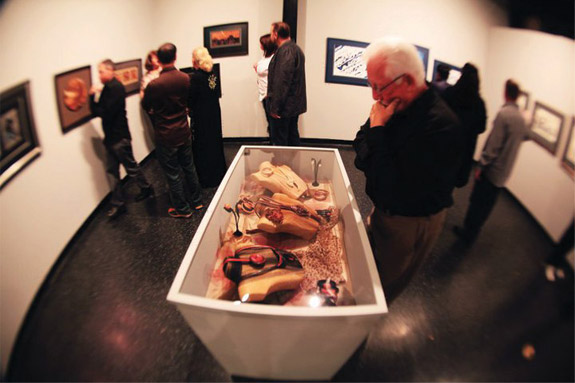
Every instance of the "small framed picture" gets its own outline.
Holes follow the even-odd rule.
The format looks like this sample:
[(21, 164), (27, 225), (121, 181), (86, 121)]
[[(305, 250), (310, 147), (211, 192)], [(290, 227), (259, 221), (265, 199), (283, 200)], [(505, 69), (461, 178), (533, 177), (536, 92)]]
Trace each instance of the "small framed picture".
[(139, 93), (141, 80), (142, 80), (142, 59), (135, 59), (118, 63), (115, 63), (115, 77), (124, 85), (126, 92), (126, 96)]
[(235, 23), (205, 27), (204, 28), (204, 45), (208, 50), (213, 58), (246, 55), (248, 54), (248, 22), (242, 22), (240, 23)]
[(447, 79), (447, 83), (452, 86), (455, 85), (461, 76), (461, 68), (448, 63), (437, 60), (434, 60), (432, 81), (435, 81), (438, 66), (443, 65), (447, 66), (450, 70), (449, 75)]
[(30, 82), (25, 82), (5, 91), (0, 94), (0, 134), (0, 189), (11, 179), (26, 166), (39, 156), (41, 151), (35, 127), (34, 120), (32, 113), (30, 93)]
[(574, 134), (575, 126), (575, 116), (573, 116), (571, 120), (571, 126), (570, 126), (568, 138), (563, 155), (562, 162), (563, 167), (569, 171), (572, 177), (575, 172), (575, 132)]
[(534, 141), (553, 154), (556, 154), (559, 139), (561, 132), (564, 118), (562, 114), (543, 104), (537, 101), (536, 100), (534, 107), (531, 123), (531, 129), (535, 134)]
[(336, 83), (352, 85), (368, 86), (366, 66), (362, 56), (369, 43), (342, 39), (328, 38), (327, 41), (326, 66), (325, 83)]
[(72, 129), (90, 120), (93, 116), (90, 107), (89, 98), (89, 91), (92, 85), (91, 69), (90, 66), (86, 66), (56, 75), (55, 80), (56, 98), (62, 132), (66, 133)]

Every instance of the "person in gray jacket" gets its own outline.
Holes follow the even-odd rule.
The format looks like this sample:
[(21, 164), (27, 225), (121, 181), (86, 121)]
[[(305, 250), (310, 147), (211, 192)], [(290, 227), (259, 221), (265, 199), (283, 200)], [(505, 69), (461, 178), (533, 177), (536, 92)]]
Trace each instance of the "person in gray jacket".
[(468, 242), (473, 242), (493, 209), (499, 194), (511, 174), (519, 149), (522, 142), (532, 138), (532, 134), (527, 126), (516, 102), (520, 92), (520, 88), (517, 83), (510, 79), (505, 83), (505, 103), (498, 113), (493, 123), (493, 127), (484, 147), (475, 176), (475, 182), (470, 199), (470, 204), (464, 222), (463, 228), (456, 225), (453, 229), (456, 235)]
[(303, 51), (291, 40), (289, 24), (282, 22), (272, 23), (270, 36), (272, 41), (277, 44), (278, 48), (269, 65), (268, 72), (268, 90), (267, 94), (270, 119), (270, 140), (273, 145), (298, 146), (300, 142), (298, 127), (298, 121), (299, 115), (307, 111), (305, 72), (305, 57)]

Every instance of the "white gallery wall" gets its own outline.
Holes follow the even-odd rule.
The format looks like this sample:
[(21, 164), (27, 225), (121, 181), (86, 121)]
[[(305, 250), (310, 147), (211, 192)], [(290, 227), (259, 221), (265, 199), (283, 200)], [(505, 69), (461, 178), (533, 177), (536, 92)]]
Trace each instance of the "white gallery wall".
[(569, 224), (574, 215), (574, 180), (561, 164), (572, 118), (575, 114), (575, 41), (567, 38), (534, 31), (505, 28), (492, 28), (490, 33), (487, 68), (487, 77), (483, 77), (483, 94), (489, 110), (488, 130), (479, 138), (475, 156), (478, 158), (491, 128), (497, 111), (504, 102), (503, 94), (505, 81), (510, 78), (515, 79), (530, 96), (527, 116), (531, 117), (535, 101), (539, 101), (564, 115), (564, 124), (556, 155), (551, 153), (533, 141), (526, 142), (521, 146), (517, 160), (511, 176), (506, 186), (535, 218), (553, 239), (557, 241)]
[[(203, 44), (203, 26), (247, 21), (249, 25), (249, 55), (214, 59), (221, 67), (223, 97), (221, 101), (224, 137), (266, 137), (265, 117), (257, 97), (256, 78), (252, 65), (261, 57), (259, 36), (268, 32), (271, 22), (281, 20), (283, 0), (5, 0), (0, 7), (0, 53), (3, 65), (0, 74), (0, 92), (30, 79), (33, 111), (42, 151), (42, 155), (0, 190), (0, 348), (4, 372), (18, 330), (33, 298), (50, 269), (74, 234), (109, 191), (101, 158), (103, 151), (100, 119), (95, 119), (65, 134), (61, 133), (55, 97), (54, 75), (91, 64), (93, 81), (97, 82), (96, 65), (104, 58), (120, 61), (145, 57), (146, 53), (168, 40), (179, 47), (177, 67), (190, 67), (192, 49)], [(368, 42), (380, 36), (390, 34), (399, 35), (416, 44), (430, 49), (428, 79), (435, 58), (460, 66), (469, 60), (479, 67), (490, 119), (500, 106), (500, 91), (487, 88), (491, 79), (486, 73), (498, 73), (493, 81), (500, 84), (506, 73), (499, 74), (500, 65), (489, 56), (503, 57), (505, 51), (520, 44), (514, 39), (502, 40), (492, 31), (505, 24), (505, 15), (489, 0), (299, 0), (298, 42), (305, 50), (308, 93), (308, 111), (300, 120), (301, 137), (351, 140), (367, 117), (372, 100), (369, 88), (325, 83), (326, 38), (330, 37)], [(127, 98), (128, 115), (136, 160), (141, 161), (153, 148), (145, 131), (137, 94)], [(528, 195), (531, 164), (527, 162), (525, 171), (519, 166), (511, 183), (513, 192), (530, 208), (545, 210), (551, 201), (547, 198), (541, 206), (526, 200), (539, 200), (538, 195)], [(552, 92), (544, 76), (529, 73), (525, 82), (528, 90), (541, 93), (541, 100), (567, 113), (573, 113), (573, 98), (568, 107), (547, 96)], [(573, 212), (573, 183), (557, 170), (557, 158), (550, 161), (536, 161), (540, 174), (557, 172), (558, 186), (551, 191), (553, 196), (571, 194), (569, 214)], [(552, 235), (564, 226), (565, 214), (555, 213), (544, 220), (552, 222), (553, 229), (546, 228)], [(523, 61), (539, 60), (538, 51), (526, 53)], [(556, 57), (564, 46), (550, 47), (549, 56)], [(528, 183), (518, 188), (526, 192), (516, 193), (515, 184)], [(573, 63), (573, 45), (570, 58)]]
[(248, 44), (249, 54), (245, 56), (215, 58), (214, 62), (220, 64), (222, 95), (220, 102), (222, 113), (222, 127), (224, 137), (267, 137), (265, 116), (258, 95), (256, 75), (253, 66), (262, 56), (259, 41), (260, 36), (270, 32), (271, 23), (282, 19), (283, 0), (216, 0), (206, 1), (174, 0), (159, 0), (155, 3), (154, 20), (154, 32), (150, 46), (158, 46), (166, 41), (172, 41), (178, 48), (178, 58), (175, 66), (180, 68), (192, 66), (192, 49), (203, 45), (203, 28), (207, 26), (241, 22), (248, 22), (249, 40)]
[[(432, 1), (410, 0), (337, 0), (311, 0), (306, 2), (304, 47), (306, 58), (306, 74), (308, 105), (308, 112), (300, 117), (300, 134), (304, 137), (353, 140), (358, 129), (366, 120), (373, 102), (370, 89), (366, 87), (329, 83), (325, 83), (326, 42), (328, 37), (365, 42), (369, 42), (386, 35), (401, 36), (411, 43), (430, 49), (427, 80), (431, 80), (434, 58), (461, 67), (468, 61), (477, 64), (481, 75), (485, 71), (490, 27), (505, 25), (506, 16), (488, 0), (436, 0)], [(298, 33), (298, 43), (302, 39)]]
[[(54, 75), (91, 64), (93, 81), (98, 82), (96, 65), (105, 58), (121, 61), (142, 57), (149, 48), (148, 43), (153, 37), (148, 23), (152, 16), (152, 0), (84, 0), (80, 2), (73, 0), (17, 0), (4, 2), (0, 10), (0, 54), (3, 62), (0, 74), (0, 89), (5, 90), (26, 80), (30, 81), (33, 115), (43, 153), (0, 191), (0, 317), (2, 368), (4, 372), (14, 340), (23, 318), (41, 283), (65, 246), (109, 190), (103, 163), (99, 157), (104, 151), (101, 141), (102, 133), (100, 119), (95, 119), (62, 135), (55, 99)], [(132, 132), (135, 158), (140, 162), (149, 152), (140, 120), (139, 95), (127, 98), (128, 118)]]

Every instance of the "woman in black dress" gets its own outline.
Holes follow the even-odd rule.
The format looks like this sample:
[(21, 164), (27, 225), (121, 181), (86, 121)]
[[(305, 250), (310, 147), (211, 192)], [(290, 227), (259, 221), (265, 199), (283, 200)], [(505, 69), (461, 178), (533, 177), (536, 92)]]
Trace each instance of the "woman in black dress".
[(190, 108), (189, 112), (193, 139), (193, 153), (195, 165), (200, 182), (203, 187), (214, 187), (219, 185), (227, 169), (224, 155), (221, 120), (221, 114), (219, 99), (221, 90), (219, 77), (213, 72), (213, 61), (206, 48), (200, 47), (193, 50), (193, 69), (190, 75), (191, 86), (190, 91)]

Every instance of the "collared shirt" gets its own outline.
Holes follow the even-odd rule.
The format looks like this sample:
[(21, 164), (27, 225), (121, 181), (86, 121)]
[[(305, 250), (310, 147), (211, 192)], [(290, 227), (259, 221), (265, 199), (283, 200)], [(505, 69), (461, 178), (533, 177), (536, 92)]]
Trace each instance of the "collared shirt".
[(512, 102), (506, 102), (498, 113), (493, 123), (493, 128), (485, 144), (480, 161), (480, 165), (482, 169), (482, 174), (492, 183), (498, 187), (503, 187), (509, 177), (516, 159), (520, 146), (523, 141), (531, 138), (532, 134), (526, 124), (517, 104)]
[(159, 77), (149, 83), (144, 93), (144, 97), (142, 100), (142, 105), (145, 110), (153, 113), (153, 117), (156, 143), (170, 147), (174, 147), (182, 145), (191, 139), (191, 133), (188, 122), (187, 113), (189, 97), (190, 83), (190, 79), (188, 75), (178, 70), (174, 66), (163, 69)]
[(458, 119), (441, 98), (432, 89), (428, 89), (404, 110), (393, 115), (385, 125), (371, 128), (369, 119), (360, 129), (354, 142), (354, 148), (357, 154), (355, 162), (356, 167), (366, 174), (366, 191), (376, 207), (391, 214), (407, 216), (425, 216), (434, 214), (453, 204), (452, 192), (460, 165), (463, 148), (463, 135)]
[(95, 95), (90, 95), (90, 104), (92, 112), (97, 116), (102, 117), (102, 125), (105, 137), (103, 142), (107, 145), (111, 145), (125, 138), (131, 140), (126, 113), (126, 104), (125, 100), (126, 96), (124, 85), (115, 78), (105, 83), (98, 102), (95, 101)]

